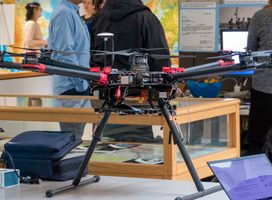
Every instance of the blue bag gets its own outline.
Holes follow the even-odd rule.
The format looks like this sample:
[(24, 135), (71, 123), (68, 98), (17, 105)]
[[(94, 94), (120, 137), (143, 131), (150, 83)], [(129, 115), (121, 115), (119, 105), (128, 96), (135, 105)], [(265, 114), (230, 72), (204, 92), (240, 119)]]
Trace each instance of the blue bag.
[[(75, 135), (70, 132), (36, 131), (28, 131), (20, 134), (16, 136), (11, 140), (4, 145), (5, 150), (9, 153), (4, 153), (4, 157), (7, 162), (7, 168), (13, 168), (12, 160), (16, 169), (20, 169), (21, 173), (29, 176), (35, 176), (45, 180), (49, 180), (62, 181), (70, 179), (74, 177), (84, 156), (76, 154), (68, 156), (67, 154), (73, 149), (77, 146), (82, 143), (82, 139), (75, 139)], [(83, 175), (85, 175), (89, 172), (87, 166)], [(11, 157), (10, 159), (9, 154)]]

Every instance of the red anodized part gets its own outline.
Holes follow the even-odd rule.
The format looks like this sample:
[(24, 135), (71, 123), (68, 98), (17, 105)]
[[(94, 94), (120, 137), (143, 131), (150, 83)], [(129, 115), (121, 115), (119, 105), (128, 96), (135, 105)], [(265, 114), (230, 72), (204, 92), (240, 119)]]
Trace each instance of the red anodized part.
[(185, 72), (185, 69), (183, 68), (175, 68), (175, 71), (176, 73), (181, 72)]
[(106, 74), (110, 73), (111, 71), (111, 67), (106, 67), (103, 69), (103, 73)]
[(22, 64), (21, 67), (24, 68), (30, 68), (39, 69), (42, 74), (44, 72), (46, 68), (44, 64)]
[(235, 61), (231, 62), (226, 62), (222, 60), (217, 61), (220, 63), (220, 66), (232, 65), (235, 64)]
[(174, 73), (174, 70), (169, 67), (163, 67), (163, 72), (166, 73)]
[(100, 68), (98, 67), (91, 67), (90, 70), (90, 72), (100, 72)]
[(106, 85), (108, 80), (108, 78), (107, 74), (99, 73), (100, 75), (100, 79), (95, 81), (99, 82), (101, 85)]

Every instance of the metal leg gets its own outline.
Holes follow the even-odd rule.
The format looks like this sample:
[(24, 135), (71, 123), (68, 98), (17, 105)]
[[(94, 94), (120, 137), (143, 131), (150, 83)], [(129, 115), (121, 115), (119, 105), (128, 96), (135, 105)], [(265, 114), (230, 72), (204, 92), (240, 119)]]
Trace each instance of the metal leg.
[(168, 102), (164, 103), (162, 99), (159, 100), (159, 105), (165, 118), (170, 129), (176, 142), (180, 152), (182, 155), (186, 165), (190, 173), (193, 180), (198, 191), (198, 193), (183, 198), (177, 197), (176, 200), (194, 199), (194, 198), (203, 196), (207, 194), (221, 190), (222, 189), (221, 185), (220, 187), (217, 186), (208, 190), (205, 191), (200, 179), (189, 156), (184, 144), (173, 121), (171, 113), (169, 112), (169, 108), (171, 108), (171, 106)]
[(81, 178), (83, 174), (84, 170), (88, 164), (89, 161), (91, 157), (103, 131), (111, 114), (110, 110), (109, 112), (105, 112), (103, 117), (99, 125), (96, 130), (95, 135), (94, 133), (93, 139), (88, 149), (82, 162), (81, 163), (79, 168), (77, 174), (74, 179), (72, 185), (67, 186), (54, 190), (49, 190), (46, 192), (46, 196), (49, 197), (51, 197), (55, 195), (70, 191), (79, 187), (82, 187), (89, 184), (94, 182), (98, 182), (100, 179), (100, 177), (99, 176), (95, 176), (92, 178), (91, 179), (80, 182)]

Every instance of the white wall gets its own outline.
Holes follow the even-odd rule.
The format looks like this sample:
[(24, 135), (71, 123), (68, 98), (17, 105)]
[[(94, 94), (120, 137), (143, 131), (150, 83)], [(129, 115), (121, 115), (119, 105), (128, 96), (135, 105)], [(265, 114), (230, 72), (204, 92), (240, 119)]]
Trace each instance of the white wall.
[(0, 94), (19, 94), (38, 95), (52, 95), (53, 93), (53, 76), (43, 76), (43, 77), (23, 78), (18, 79), (2, 80), (0, 82)]
[(80, 16), (85, 15), (83, 14), (87, 14), (86, 13), (84, 9), (83, 4), (82, 2), (79, 6), (80, 8), (79, 13), (80, 11)]

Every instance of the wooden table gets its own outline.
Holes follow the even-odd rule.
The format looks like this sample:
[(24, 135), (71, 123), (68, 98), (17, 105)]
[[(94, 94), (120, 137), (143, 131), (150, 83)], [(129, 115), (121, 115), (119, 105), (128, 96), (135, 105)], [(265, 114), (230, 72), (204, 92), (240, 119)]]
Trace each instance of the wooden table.
[[(162, 180), (148, 179), (130, 178), (118, 177), (102, 176), (100, 181), (63, 194), (58, 195), (53, 197), (54, 200), (73, 200), (77, 199), (82, 200), (106, 200), (110, 199), (125, 200), (173, 200), (177, 197), (183, 197), (197, 192), (193, 182), (184, 181)], [(14, 186), (0, 190), (0, 196), (1, 200), (9, 200), (13, 199), (20, 200), (46, 200), (45, 192), (50, 189), (52, 190), (69, 185), (71, 181), (60, 182), (44, 181), (39, 185), (22, 184), (18, 186)], [(214, 199), (227, 200), (229, 199), (223, 190), (200, 198), (198, 200), (209, 200)], [(205, 189), (207, 189), (218, 185), (218, 183), (213, 183), (203, 182)], [(82, 180), (86, 180), (85, 176)], [(92, 176), (88, 176), (89, 179)]]

